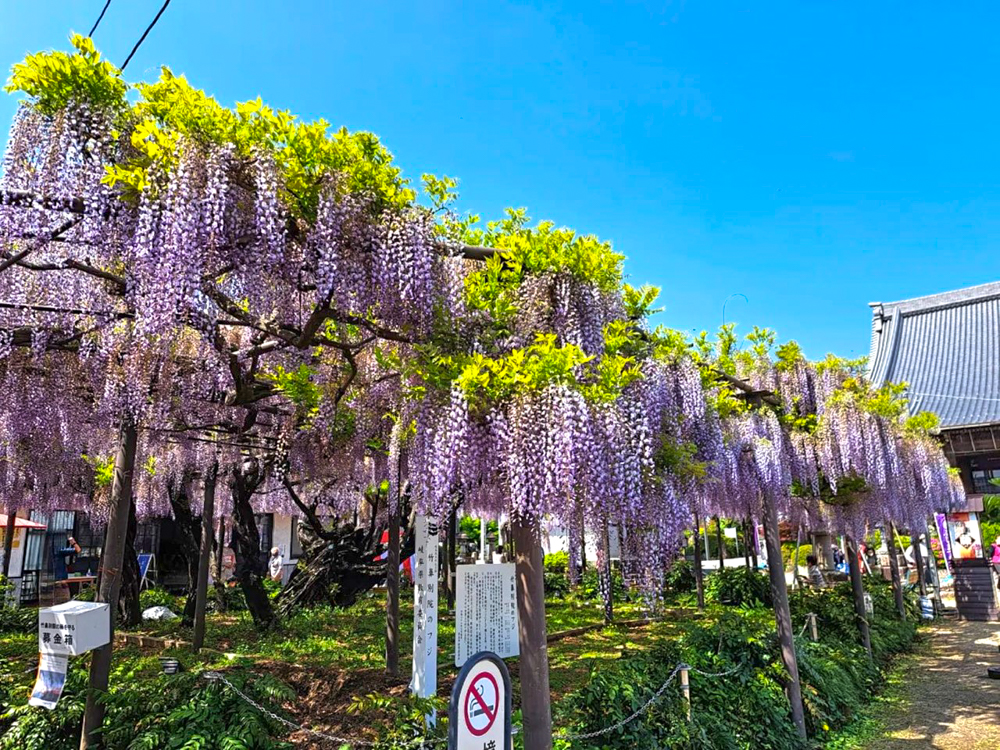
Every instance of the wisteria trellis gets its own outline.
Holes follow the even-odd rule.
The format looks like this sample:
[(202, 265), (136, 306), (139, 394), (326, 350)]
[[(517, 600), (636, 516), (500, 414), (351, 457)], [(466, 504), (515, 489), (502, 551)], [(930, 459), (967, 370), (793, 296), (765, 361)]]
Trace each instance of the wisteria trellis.
[[(622, 279), (621, 258), (600, 241), (517, 221), (483, 233), (417, 205), (381, 146), (368, 135), (328, 134), (259, 105), (225, 110), (168, 73), (130, 104), (116, 74), (80, 41), (70, 87), (17, 85), (28, 93), (13, 123), (0, 178), (0, 452), (0, 501), (37, 507), (100, 507), (99, 469), (122, 418), (139, 424), (143, 464), (137, 497), (141, 515), (168, 513), (165, 485), (215, 461), (233, 468), (250, 452), (267, 460), (269, 477), (257, 496), (262, 510), (295, 511), (281, 483), (292, 479), (310, 500), (332, 514), (351, 511), (366, 486), (392, 476), (402, 461), (417, 506), (441, 516), (461, 497), (465, 511), (558, 519), (575, 532), (616, 524), (629, 540), (631, 577), (655, 589), (698, 509), (704, 516), (757, 517), (762, 495), (775, 500), (785, 516), (860, 533), (888, 519), (909, 527), (961, 495), (934, 440), (844, 394), (859, 377), (843, 367), (761, 356), (741, 360), (736, 376), (778, 398), (762, 408), (720, 408), (736, 392), (708, 360), (649, 326)], [(500, 250), (487, 269), (468, 243), (485, 238)], [(330, 157), (309, 161), (299, 155), (306, 142)]]

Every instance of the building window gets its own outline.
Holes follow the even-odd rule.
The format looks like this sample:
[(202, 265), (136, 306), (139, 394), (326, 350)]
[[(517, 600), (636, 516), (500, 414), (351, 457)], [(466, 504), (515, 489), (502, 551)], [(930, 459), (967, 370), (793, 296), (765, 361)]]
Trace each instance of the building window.
[(1000, 469), (988, 469), (984, 470), (972, 470), (973, 490), (975, 494), (1000, 494), (1000, 488), (991, 482), (992, 479), (1000, 479)]
[(138, 554), (156, 554), (159, 550), (159, 544), (161, 521), (158, 519), (153, 521), (137, 523), (135, 542), (135, 549)]
[(290, 559), (299, 559), (302, 555), (302, 549), (298, 534), (299, 520), (297, 517), (293, 517), (291, 525), (291, 535), (289, 553)]
[(255, 519), (259, 534), (260, 544), (260, 555), (261, 565), (266, 566), (270, 555), (270, 550), (273, 545), (273, 514), (255, 514)]

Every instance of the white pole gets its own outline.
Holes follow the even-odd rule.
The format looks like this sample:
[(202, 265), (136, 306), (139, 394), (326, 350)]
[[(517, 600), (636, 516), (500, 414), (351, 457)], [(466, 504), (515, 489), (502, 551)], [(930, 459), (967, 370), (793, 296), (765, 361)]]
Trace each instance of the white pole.
[(680, 670), (681, 686), (683, 702), (684, 702), (688, 721), (691, 721), (692, 717), (691, 694), (689, 680), (689, 670), (683, 666)]
[(487, 527), (487, 520), (484, 515), (480, 520), (480, 545), (479, 556), (480, 562), (485, 563), (487, 562), (486, 553)]
[[(413, 568), (414, 592), (413, 656), (410, 689), (411, 694), (426, 698), (437, 693), (438, 589), (437, 583), (439, 546), (437, 522), (424, 515), (417, 515), (415, 523), (415, 555)], [(437, 719), (433, 713), (426, 717), (428, 725), (433, 725)]]

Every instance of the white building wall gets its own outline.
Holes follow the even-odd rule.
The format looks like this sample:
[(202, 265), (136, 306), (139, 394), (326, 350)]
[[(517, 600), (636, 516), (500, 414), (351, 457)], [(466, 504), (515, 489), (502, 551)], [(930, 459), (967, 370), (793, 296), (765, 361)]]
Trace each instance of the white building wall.
[[(16, 528), (14, 534), (14, 540), (11, 555), (11, 563), (9, 567), (9, 579), (13, 586), (11, 596), (15, 602), (19, 601), (21, 581), (23, 566), (23, 560), (27, 534), (27, 530), (23, 528)], [(0, 560), (2, 560), (3, 554), (3, 544), (5, 529), (0, 528)]]
[[(549, 554), (562, 551), (569, 552), (569, 531), (562, 527), (553, 525), (547, 529), (542, 529), (542, 546), (545, 554)], [(585, 535), (585, 550), (588, 564), (597, 562), (598, 539), (596, 534), (589, 531)], [(609, 539), (612, 559), (620, 559), (620, 550), (617, 529), (614, 525), (610, 528)]]
[(297, 563), (298, 558), (291, 558), (292, 547), (293, 515), (273, 514), (272, 545), (278, 547), (284, 561), (283, 582), (287, 582)]

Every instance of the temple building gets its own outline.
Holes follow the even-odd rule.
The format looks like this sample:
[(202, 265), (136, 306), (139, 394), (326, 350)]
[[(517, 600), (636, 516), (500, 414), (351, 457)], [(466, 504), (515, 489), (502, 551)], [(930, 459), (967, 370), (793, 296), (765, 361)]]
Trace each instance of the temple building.
[(940, 418), (940, 438), (951, 464), (960, 470), (969, 505), (937, 519), (938, 533), (943, 542), (954, 577), (956, 600), (960, 616), (969, 619), (998, 619), (1000, 612), (996, 599), (996, 574), (988, 562), (994, 537), (984, 539), (979, 517), (983, 510), (983, 495), (1000, 491), (990, 480), (1000, 479), (1000, 281), (959, 290), (893, 302), (870, 302), (873, 313), (869, 373), (873, 383), (906, 382), (912, 412), (931, 411)]

